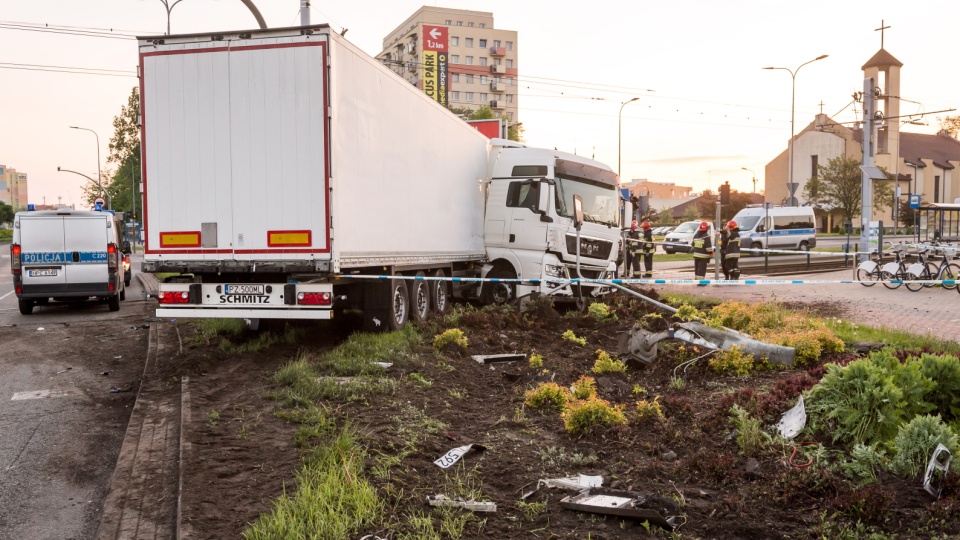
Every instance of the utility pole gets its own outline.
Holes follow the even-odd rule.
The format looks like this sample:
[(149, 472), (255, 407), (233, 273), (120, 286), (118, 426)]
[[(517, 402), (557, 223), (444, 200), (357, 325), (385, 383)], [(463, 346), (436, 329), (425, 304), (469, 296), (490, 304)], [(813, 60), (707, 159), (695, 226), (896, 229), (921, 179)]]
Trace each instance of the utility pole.
[[(861, 166), (862, 176), (861, 225), (859, 249), (861, 261), (867, 260), (870, 247), (870, 224), (872, 220), (872, 202), (873, 194), (872, 181), (886, 179), (886, 175), (874, 165), (875, 143), (876, 139), (875, 126), (875, 115), (876, 87), (874, 78), (864, 78), (863, 111), (864, 115), (862, 145), (862, 162)], [(877, 245), (878, 253), (882, 253), (883, 245)], [(878, 236), (878, 241), (882, 237)]]

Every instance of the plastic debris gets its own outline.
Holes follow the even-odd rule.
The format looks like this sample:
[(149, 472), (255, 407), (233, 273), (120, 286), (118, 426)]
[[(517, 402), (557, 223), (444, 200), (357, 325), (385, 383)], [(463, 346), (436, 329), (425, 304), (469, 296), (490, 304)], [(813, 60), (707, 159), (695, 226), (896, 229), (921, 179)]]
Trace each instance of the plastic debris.
[(475, 444), (469, 444), (464, 446), (458, 447), (451, 450), (433, 463), (442, 468), (448, 468), (460, 460), (462, 456), (472, 449), (476, 449), (478, 451), (482, 451), (486, 449), (483, 445)]
[(777, 425), (777, 428), (783, 438), (787, 439), (791, 439), (797, 435), (804, 427), (807, 419), (803, 397), (801, 395), (796, 405), (785, 413)]
[(578, 494), (563, 498), (559, 503), (563, 508), (580, 511), (635, 519), (648, 522), (659, 526), (668, 531), (672, 531), (676, 525), (676, 516), (680, 516), (680, 507), (670, 498), (637, 492), (604, 488), (591, 488)]
[[(931, 457), (924, 476), (924, 489), (933, 496), (938, 499), (940, 498), (945, 478), (949, 469), (950, 463), (952, 459), (952, 455), (948, 449), (942, 444), (938, 444)], [(933, 483), (938, 484), (934, 487)]]
[(393, 363), (385, 362), (372, 362), (372, 364), (379, 367), (384, 369), (388, 369), (392, 367)]
[(603, 476), (592, 476), (579, 474), (575, 477), (570, 477), (551, 479), (540, 479), (534, 489), (522, 495), (520, 500), (525, 500), (538, 491), (543, 486), (550, 488), (558, 488), (572, 490), (581, 490), (588, 489), (592, 487), (601, 487), (603, 482)]
[(427, 496), (428, 503), (432, 506), (455, 507), (462, 508), (477, 512), (496, 512), (496, 504), (492, 502), (486, 502), (471, 500), (464, 500), (459, 498), (455, 499), (451, 499), (441, 494), (436, 495)]
[(473, 355), (470, 357), (481, 364), (488, 364), (504, 362), (522, 361), (526, 360), (527, 356), (525, 353), (517, 353), (515, 354), (480, 355)]

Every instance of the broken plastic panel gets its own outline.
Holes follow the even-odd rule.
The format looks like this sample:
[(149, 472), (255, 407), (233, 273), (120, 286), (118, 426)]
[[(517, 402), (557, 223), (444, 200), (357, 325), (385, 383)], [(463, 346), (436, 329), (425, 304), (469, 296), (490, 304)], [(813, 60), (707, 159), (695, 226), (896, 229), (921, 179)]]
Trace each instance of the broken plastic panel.
[(559, 502), (563, 508), (574, 510), (646, 521), (661, 527), (671, 532), (676, 525), (676, 516), (680, 516), (680, 509), (674, 501), (669, 498), (637, 492), (604, 488), (592, 488), (575, 495), (566, 497)]
[(952, 457), (951, 452), (942, 444), (938, 444), (932, 455), (925, 472), (924, 479), (924, 489), (934, 497), (939, 499), (943, 488), (944, 481), (948, 471)]
[(801, 394), (796, 405), (785, 413), (777, 425), (777, 428), (783, 438), (787, 439), (791, 439), (797, 435), (804, 427), (807, 419), (803, 397)]

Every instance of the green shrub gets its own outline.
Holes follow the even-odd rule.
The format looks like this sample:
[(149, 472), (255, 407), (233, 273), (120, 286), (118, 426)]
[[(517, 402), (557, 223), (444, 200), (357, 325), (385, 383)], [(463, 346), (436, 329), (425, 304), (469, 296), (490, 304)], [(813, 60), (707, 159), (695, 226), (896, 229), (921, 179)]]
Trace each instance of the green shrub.
[(611, 358), (609, 354), (599, 348), (596, 352), (597, 358), (591, 371), (598, 374), (607, 373), (626, 373), (627, 367), (623, 361)]
[(616, 321), (618, 319), (615, 313), (613, 313), (609, 306), (605, 304), (597, 302), (589, 305), (588, 310), (588, 315), (598, 321), (604, 321), (611, 320)]
[(879, 473), (888, 467), (889, 458), (880, 445), (871, 445), (855, 444), (851, 450), (850, 460), (839, 464), (840, 469), (853, 483), (855, 488), (860, 488), (876, 482)]
[(586, 343), (586, 339), (579, 337), (571, 330), (566, 330), (561, 337), (565, 340), (584, 346)]
[(468, 345), (468, 340), (463, 331), (457, 328), (451, 328), (435, 336), (433, 342), (434, 349), (438, 351), (442, 349), (447, 345), (452, 343), (461, 348), (466, 349)]
[(558, 410), (562, 409), (564, 405), (572, 399), (570, 391), (552, 382), (540, 383), (536, 388), (527, 391), (524, 396), (525, 398), (524, 403), (528, 406), (537, 409), (543, 408), (548, 409)]
[(936, 410), (946, 422), (950, 422), (960, 418), (960, 361), (956, 356), (923, 354), (919, 359), (922, 373), (933, 382), (933, 387), (925, 394), (924, 399), (934, 405)]
[(679, 307), (674, 316), (682, 321), (704, 320), (705, 316), (704, 313), (692, 305), (685, 303)]
[(762, 424), (759, 419), (751, 417), (747, 411), (738, 405), (733, 405), (730, 410), (730, 422), (737, 428), (737, 441), (741, 454), (748, 457), (761, 455), (762, 451), (769, 447), (772, 441), (772, 437), (762, 429)]
[(652, 401), (642, 400), (637, 401), (635, 414), (637, 422), (657, 421), (661, 421), (665, 419), (659, 400), (659, 396), (656, 396)]
[(741, 347), (735, 346), (730, 349), (725, 351), (719, 351), (708, 361), (708, 365), (717, 373), (732, 373), (738, 376), (744, 376), (749, 374), (754, 366), (754, 358), (752, 354), (744, 354)]
[[(894, 472), (910, 476), (917, 476), (924, 472), (929, 460), (938, 444), (942, 444), (955, 456), (958, 450), (958, 437), (951, 428), (944, 424), (938, 415), (921, 415), (902, 425), (893, 442), (894, 456), (891, 466)], [(960, 469), (954, 462), (953, 469)]]
[(596, 384), (594, 377), (582, 376), (572, 384), (572, 394), (574, 399), (583, 400), (589, 399), (597, 396)]
[(541, 369), (543, 366), (543, 356), (534, 352), (529, 358), (528, 363), (529, 361), (529, 366), (533, 369)]
[(626, 424), (627, 420), (622, 407), (617, 405), (613, 406), (607, 401), (595, 397), (585, 400), (575, 400), (567, 403), (561, 416), (566, 430), (570, 433), (583, 433), (595, 426), (609, 426)]

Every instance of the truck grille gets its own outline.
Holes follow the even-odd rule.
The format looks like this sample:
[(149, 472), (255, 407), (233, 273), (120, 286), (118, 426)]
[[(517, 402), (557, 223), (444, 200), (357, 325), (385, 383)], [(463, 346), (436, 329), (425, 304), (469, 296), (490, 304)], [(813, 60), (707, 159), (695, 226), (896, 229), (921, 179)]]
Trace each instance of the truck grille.
[[(580, 256), (597, 259), (608, 259), (612, 248), (612, 242), (581, 237), (580, 240)], [(577, 239), (575, 235), (566, 235), (566, 248), (568, 253), (575, 256), (577, 252)]]

